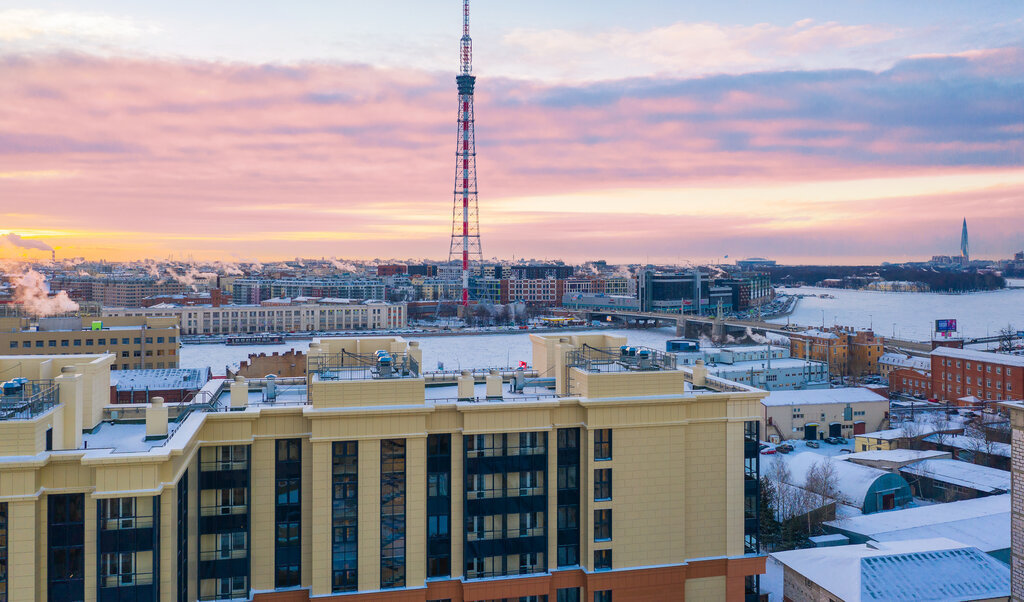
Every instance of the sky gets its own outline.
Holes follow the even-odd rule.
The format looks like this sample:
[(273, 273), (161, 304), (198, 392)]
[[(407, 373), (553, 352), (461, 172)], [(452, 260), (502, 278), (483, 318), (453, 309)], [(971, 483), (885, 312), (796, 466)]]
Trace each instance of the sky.
[[(1002, 258), (1024, 249), (1024, 2), (1012, 1), (743, 2), (474, 0), (472, 6), (480, 226), (484, 257), (679, 263), (763, 256), (786, 262), (842, 264), (929, 259), (934, 254), (958, 254), (961, 220), (967, 218), (974, 257)], [(178, 2), (0, 0), (0, 257), (47, 259), (46, 250), (15, 246), (9, 232), (66, 257), (121, 260), (168, 256), (241, 261), (310, 257), (447, 259), (451, 229), (461, 3), (456, 0)]]

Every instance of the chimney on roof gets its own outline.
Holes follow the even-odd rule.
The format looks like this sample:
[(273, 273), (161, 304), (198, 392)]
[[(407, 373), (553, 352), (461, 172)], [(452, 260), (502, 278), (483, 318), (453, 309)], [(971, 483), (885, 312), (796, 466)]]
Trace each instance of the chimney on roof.
[(168, 432), (168, 408), (164, 405), (164, 401), (163, 397), (156, 396), (151, 399), (151, 404), (145, 409), (146, 431), (146, 440), (159, 439), (167, 438)]
[(230, 401), (231, 409), (243, 409), (247, 406), (249, 389), (248, 384), (244, 376), (236, 376), (234, 381), (230, 386)]
[(462, 401), (474, 399), (474, 391), (475, 383), (474, 378), (469, 370), (463, 370), (458, 378), (457, 393), (458, 399)]
[(692, 370), (692, 385), (695, 387), (704, 387), (706, 384), (707, 369), (704, 363), (703, 359), (698, 359)]
[(502, 378), (497, 370), (491, 369), (486, 379), (486, 397), (489, 399), (502, 399)]

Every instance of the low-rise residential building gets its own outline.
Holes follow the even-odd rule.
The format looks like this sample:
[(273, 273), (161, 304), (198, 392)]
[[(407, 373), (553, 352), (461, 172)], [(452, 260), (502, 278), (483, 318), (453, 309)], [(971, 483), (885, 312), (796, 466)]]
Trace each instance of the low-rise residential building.
[(838, 389), (821, 389), (772, 391), (762, 401), (764, 415), (762, 423), (763, 432), (773, 441), (797, 438), (806, 439), (822, 439), (829, 436), (851, 438), (884, 426), (888, 420), (889, 400), (865, 388), (842, 388)]
[(180, 331), (177, 318), (151, 315), (130, 316), (106, 317), (99, 319), (72, 317), (52, 318), (0, 318), (0, 355), (71, 355), (97, 353), (112, 353), (115, 357), (112, 370), (178, 368)]
[(900, 394), (925, 399), (931, 399), (933, 395), (930, 370), (924, 371), (914, 368), (899, 367), (890, 371), (887, 376), (889, 384), (889, 394)]
[(1024, 395), (1024, 356), (944, 347), (932, 350), (931, 359), (932, 393), (939, 399), (952, 401), (964, 396), (974, 396), (985, 402), (1021, 399)]
[(790, 357), (789, 349), (785, 347), (747, 346), (734, 346), (732, 347), (706, 347), (701, 350), (702, 358), (710, 374), (729, 380), (771, 391), (806, 389), (827, 389), (829, 385), (828, 365), (823, 362), (808, 361)]
[(406, 304), (380, 301), (354, 301), (346, 299), (269, 299), (258, 305), (192, 306), (158, 305), (146, 308), (103, 308), (103, 315), (111, 317), (135, 317), (166, 316), (180, 320), (182, 335), (238, 334), (272, 332), (322, 332), (360, 330), (379, 330), (405, 328), (407, 324)]

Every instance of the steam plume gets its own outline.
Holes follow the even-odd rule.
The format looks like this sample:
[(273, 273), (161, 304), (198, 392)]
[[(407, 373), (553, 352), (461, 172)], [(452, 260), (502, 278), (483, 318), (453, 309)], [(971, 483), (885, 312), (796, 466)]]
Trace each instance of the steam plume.
[(40, 317), (75, 311), (79, 310), (79, 304), (69, 298), (66, 291), (62, 291), (51, 297), (44, 276), (34, 270), (30, 270), (17, 280), (14, 298), (16, 303), (21, 304), (26, 312), (33, 316)]
[(15, 233), (9, 233), (2, 238), (12, 245), (21, 248), (42, 250), (52, 252), (54, 249), (42, 241), (30, 239), (26, 239)]

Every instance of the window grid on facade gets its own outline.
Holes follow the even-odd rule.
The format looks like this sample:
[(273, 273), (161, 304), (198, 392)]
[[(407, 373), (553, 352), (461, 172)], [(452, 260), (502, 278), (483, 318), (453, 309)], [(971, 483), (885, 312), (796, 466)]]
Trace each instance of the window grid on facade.
[(594, 550), (594, 570), (610, 570), (612, 567), (612, 550), (610, 549)]
[(249, 518), (250, 445), (226, 445), (201, 448), (200, 454), (199, 495), (200, 499), (199, 536), (199, 600), (221, 600), (249, 596), (250, 549)]
[(6, 502), (0, 503), (0, 602), (7, 602), (8, 598), (7, 592), (8, 574), (8, 557), (7, 553), (8, 541), (8, 506)]
[(594, 496), (594, 500), (612, 500), (612, 469), (595, 469)]
[(189, 559), (188, 554), (189, 544), (188, 531), (189, 517), (188, 512), (189, 500), (188, 481), (189, 473), (187, 469), (179, 480), (177, 488), (177, 553), (176, 558), (178, 591), (177, 596), (178, 602), (189, 602), (188, 587), (188, 569)]
[(159, 521), (154, 520), (154, 509), (159, 509), (159, 496), (151, 497), (130, 497), (108, 498), (97, 500), (97, 558), (99, 566), (98, 585), (98, 599), (102, 602), (108, 600), (129, 601), (153, 599), (155, 595), (154, 572), (158, 565)]
[(594, 541), (606, 541), (612, 539), (612, 513), (611, 509), (599, 509), (594, 511)]
[(406, 457), (406, 443), (404, 439), (386, 439), (381, 441), (381, 534), (381, 552), (380, 556), (381, 588), (401, 587), (405, 586), (405, 549), (406, 485), (405, 465)]
[(427, 440), (427, 578), (450, 577), (451, 538), (451, 434), (431, 434)]
[(612, 433), (611, 429), (598, 429), (593, 431), (594, 439), (594, 460), (612, 460)]
[(546, 473), (547, 433), (525, 433), (473, 435), (464, 437), (465, 481), (465, 520), (464, 541), (465, 579), (473, 579), (547, 571), (545, 558), (547, 523), (546, 514)]
[(79, 494), (47, 495), (48, 505), (47, 561), (48, 571), (48, 599), (52, 602), (59, 602), (84, 599), (84, 494)]
[(358, 530), (358, 443), (354, 441), (333, 442), (332, 477), (332, 592), (356, 591), (358, 584), (358, 542), (357, 538)]
[(275, 489), (275, 588), (295, 587), (300, 585), (301, 563), (301, 439), (296, 439), (276, 440)]
[(557, 566), (562, 567), (579, 565), (579, 557), (580, 535), (578, 518), (580, 502), (579, 475), (580, 463), (580, 428), (564, 428), (557, 431), (557, 505), (556, 526), (557, 548)]

